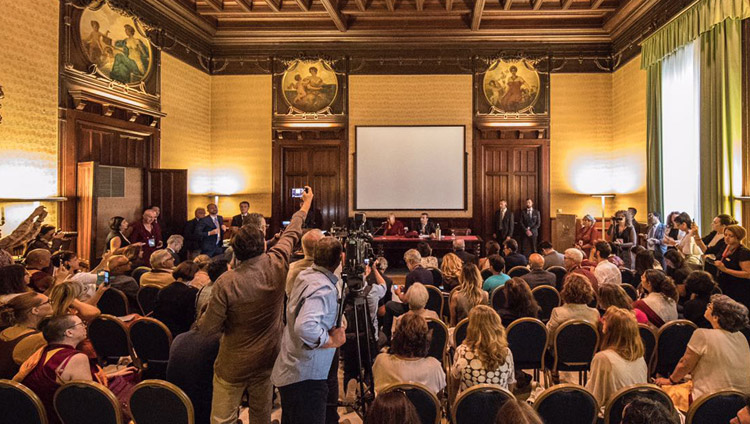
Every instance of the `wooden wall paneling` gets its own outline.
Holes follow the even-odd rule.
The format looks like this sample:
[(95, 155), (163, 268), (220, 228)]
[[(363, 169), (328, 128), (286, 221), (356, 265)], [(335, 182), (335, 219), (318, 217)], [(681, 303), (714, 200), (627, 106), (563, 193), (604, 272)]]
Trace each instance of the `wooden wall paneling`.
[(78, 208), (77, 213), (77, 222), (76, 227), (78, 232), (77, 243), (77, 248), (78, 258), (90, 261), (97, 257), (94, 251), (96, 236), (95, 232), (96, 226), (94, 225), (97, 212), (97, 206), (95, 184), (96, 163), (92, 162), (80, 162), (77, 166), (77, 188), (78, 198), (77, 204)]
[(145, 169), (143, 181), (143, 202), (144, 208), (154, 204), (160, 207), (161, 213), (159, 219), (162, 229), (162, 235), (165, 241), (168, 236), (174, 234), (183, 234), (184, 227), (187, 221), (187, 207), (188, 197), (187, 170), (181, 169)]

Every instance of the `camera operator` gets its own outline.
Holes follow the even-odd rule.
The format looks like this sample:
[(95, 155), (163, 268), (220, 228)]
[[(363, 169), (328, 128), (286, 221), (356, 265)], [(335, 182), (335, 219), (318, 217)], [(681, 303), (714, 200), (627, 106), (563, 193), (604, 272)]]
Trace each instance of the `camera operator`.
[(41, 228), (35, 239), (29, 243), (25, 251), (25, 256), (31, 251), (35, 249), (45, 249), (53, 253), (60, 249), (67, 234), (61, 230), (56, 230), (55, 226), (46, 224), (41, 226)]
[(344, 327), (335, 327), (338, 316), (338, 292), (336, 286), (338, 279), (334, 274), (342, 259), (342, 244), (334, 237), (326, 237), (319, 240), (315, 247), (314, 265), (300, 273), (288, 301), (286, 312), (287, 323), (281, 339), (281, 350), (276, 360), (271, 377), (272, 383), (280, 389), (282, 409), (282, 423), (287, 424), (305, 423), (316, 424), (325, 424), (328, 390), (327, 380), (336, 348), (342, 346), (346, 340)]

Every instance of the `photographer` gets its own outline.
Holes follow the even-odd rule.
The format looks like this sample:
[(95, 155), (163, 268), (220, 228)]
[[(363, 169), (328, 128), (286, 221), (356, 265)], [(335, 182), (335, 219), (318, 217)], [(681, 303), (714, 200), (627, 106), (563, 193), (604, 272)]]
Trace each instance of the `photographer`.
[(25, 251), (26, 256), (29, 252), (35, 249), (45, 249), (53, 253), (59, 250), (67, 234), (59, 230), (55, 231), (55, 226), (46, 224), (41, 226), (41, 228), (35, 239), (29, 243)]

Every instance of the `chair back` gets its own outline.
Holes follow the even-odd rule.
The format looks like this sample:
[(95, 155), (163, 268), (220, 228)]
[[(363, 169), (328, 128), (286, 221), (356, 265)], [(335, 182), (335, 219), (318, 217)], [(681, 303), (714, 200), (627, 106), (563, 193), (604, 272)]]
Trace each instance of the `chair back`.
[(532, 289), (532, 294), (540, 307), (539, 318), (544, 322), (549, 320), (552, 310), (556, 307), (560, 306), (561, 302), (561, 298), (559, 292), (553, 287), (546, 285), (542, 285)]
[(454, 424), (494, 424), (498, 411), (506, 401), (516, 399), (511, 392), (496, 385), (486, 384), (479, 384), (471, 387), (460, 394), (457, 398), (452, 409), (453, 421)]
[(140, 280), (142, 276), (146, 273), (151, 271), (151, 268), (143, 266), (139, 266), (133, 270), (131, 274), (132, 278), (134, 278), (136, 282), (140, 284)]
[(114, 288), (110, 288), (104, 291), (96, 306), (99, 308), (102, 314), (106, 314), (118, 317), (128, 315), (128, 303), (126, 295), (120, 290)]
[(116, 364), (121, 356), (129, 356), (134, 359), (129, 337), (128, 330), (124, 323), (114, 316), (103, 314), (93, 320), (88, 326), (88, 336), (92, 343), (99, 359), (104, 364)]
[(417, 383), (401, 383), (388, 386), (383, 389), (382, 393), (387, 393), (393, 391), (399, 391), (403, 392), (414, 406), (420, 419), (421, 424), (440, 424), (441, 416), (441, 411), (440, 404), (436, 396), (424, 385)]
[(546, 326), (540, 320), (533, 318), (520, 318), (511, 323), (506, 330), (508, 344), (510, 349), (513, 354), (514, 365), (516, 369), (539, 369), (543, 368), (543, 358), (546, 347), (547, 339), (548, 335)]
[(456, 347), (460, 346), (466, 337), (468, 324), (468, 317), (462, 320), (455, 326), (453, 334), (454, 342), (454, 346)]
[(554, 361), (553, 370), (570, 371), (581, 371), (588, 370), (599, 343), (599, 333), (597, 327), (593, 324), (583, 320), (569, 320), (560, 325), (553, 336), (553, 343)]
[(693, 322), (686, 320), (677, 320), (666, 323), (657, 331), (656, 341), (653, 372), (666, 376), (670, 375), (684, 354), (689, 341), (697, 327)]
[(745, 395), (741, 392), (734, 390), (727, 390), (702, 396), (696, 400), (691, 404), (687, 414), (686, 424), (703, 424), (728, 423), (736, 416), (738, 411), (747, 405)]
[(507, 274), (512, 278), (515, 277), (521, 277), (527, 274), (531, 271), (525, 266), (519, 266), (521, 265), (513, 267), (509, 270)]
[(435, 286), (431, 285), (425, 285), (428, 293), (428, 300), (425, 309), (431, 310), (437, 313), (438, 316), (441, 316), (443, 308), (443, 296), (441, 290)]
[(636, 289), (633, 285), (624, 283), (621, 286), (623, 289), (633, 301), (637, 300), (638, 298), (638, 294)]
[(501, 286), (494, 289), (491, 294), (491, 304), (493, 308), (497, 311), (501, 309), (506, 307), (507, 301), (506, 294), (505, 296), (504, 286)]
[(437, 287), (438, 287), (442, 286), (443, 282), (443, 277), (442, 273), (439, 269), (435, 268), (428, 268), (432, 274), (433, 278), (433, 284)]
[(621, 281), (625, 286), (625, 284), (633, 286), (635, 282), (635, 275), (633, 271), (629, 269), (625, 268), (624, 268), (620, 270), (621, 274)]
[(152, 318), (140, 318), (130, 325), (130, 335), (134, 351), (144, 366), (144, 374), (150, 377), (165, 377), (172, 337), (170, 330), (161, 322)]
[(552, 273), (556, 276), (556, 288), (561, 291), (562, 285), (567, 274), (567, 270), (561, 266), (552, 266), (546, 269), (546, 270)]
[(162, 424), (169, 423), (194, 424), (194, 411), (192, 403), (188, 396), (180, 388), (173, 384), (162, 380), (145, 380), (135, 386), (131, 394), (129, 405), (133, 419), (138, 424)]
[(644, 359), (649, 367), (652, 363), (653, 357), (656, 344), (656, 333), (649, 325), (645, 324), (639, 324), (639, 332), (642, 342), (644, 346)]
[(604, 420), (605, 424), (621, 424), (623, 410), (635, 397), (644, 397), (663, 404), (669, 411), (674, 411), (674, 405), (669, 395), (656, 385), (650, 384), (640, 384), (624, 388), (612, 396), (606, 406), (604, 414)]
[(580, 386), (572, 384), (560, 384), (547, 389), (538, 396), (534, 404), (534, 408), (546, 424), (592, 424), (596, 422), (599, 411), (598, 403), (592, 394)]
[(62, 422), (66, 424), (123, 424), (123, 419), (119, 401), (109, 389), (96, 382), (88, 381), (72, 381), (61, 386), (54, 395), (54, 408)]
[(0, 422), (6, 424), (45, 424), (48, 422), (45, 409), (40, 399), (35, 393), (25, 386), (15, 381), (0, 379)]
[(431, 318), (427, 318), (426, 320), (430, 331), (432, 331), (428, 355), (443, 363), (448, 342), (449, 333), (448, 328), (442, 321)]
[(137, 294), (137, 300), (143, 316), (146, 316), (152, 313), (155, 307), (158, 295), (160, 288), (156, 286), (150, 285), (141, 286)]

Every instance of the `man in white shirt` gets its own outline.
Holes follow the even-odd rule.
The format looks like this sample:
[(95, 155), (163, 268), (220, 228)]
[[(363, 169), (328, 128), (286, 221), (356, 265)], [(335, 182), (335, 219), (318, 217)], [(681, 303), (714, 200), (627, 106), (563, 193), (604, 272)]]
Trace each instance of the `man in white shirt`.
[(594, 259), (597, 263), (594, 273), (600, 285), (607, 284), (622, 284), (622, 277), (621, 272), (618, 267), (609, 261), (608, 259), (612, 252), (609, 244), (605, 241), (599, 241), (595, 243), (595, 248)]

